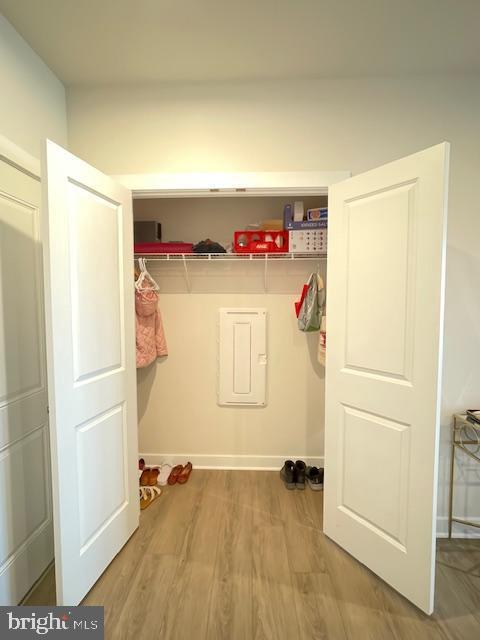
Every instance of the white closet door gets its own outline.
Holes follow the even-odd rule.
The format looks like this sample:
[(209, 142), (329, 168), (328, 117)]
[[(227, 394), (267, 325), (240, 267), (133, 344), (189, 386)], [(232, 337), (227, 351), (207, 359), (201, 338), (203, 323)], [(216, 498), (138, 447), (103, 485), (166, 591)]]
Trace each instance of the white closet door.
[(48, 427), (43, 310), (43, 282), (40, 237), (40, 212), (41, 190), (40, 180), (18, 164), (11, 164), (9, 154), (8, 159), (0, 156), (0, 605), (16, 605), (53, 560), (53, 537), (48, 440)]
[(137, 461), (137, 432), (133, 281), (133, 254), (131, 193), (57, 145), (47, 141), (44, 172), (47, 204), (44, 217), (44, 250), (46, 305), (47, 351), (52, 455), (57, 604), (77, 605), (138, 526), (139, 513)]
[(328, 324), (326, 390), (326, 472), (324, 522), (325, 533), (421, 609), (431, 614), (434, 601), (435, 535), (443, 317), (447, 181), (449, 144), (445, 143), (334, 185), (329, 193)]

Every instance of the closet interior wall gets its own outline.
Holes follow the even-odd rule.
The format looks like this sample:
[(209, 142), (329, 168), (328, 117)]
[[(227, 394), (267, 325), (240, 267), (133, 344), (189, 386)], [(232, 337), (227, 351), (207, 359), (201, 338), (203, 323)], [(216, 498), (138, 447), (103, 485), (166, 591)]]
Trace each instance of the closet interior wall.
[[(323, 462), (324, 398), (324, 368), (317, 361), (318, 333), (305, 334), (298, 331), (294, 305), (310, 272), (318, 269), (326, 279), (326, 260), (268, 263), (267, 291), (264, 287), (264, 262), (216, 261), (206, 264), (189, 262), (190, 293), (187, 288), (182, 262), (147, 262), (148, 268), (160, 286), (160, 305), (170, 354), (147, 368), (138, 370), (139, 449), (149, 462), (156, 463), (164, 460), (181, 461), (188, 457), (196, 466), (279, 468), (285, 457), (298, 456), (317, 464)], [(134, 200), (134, 220), (157, 220), (162, 223), (162, 241), (178, 240), (196, 242), (208, 237), (223, 244), (233, 241), (233, 230), (243, 230), (247, 224), (263, 219), (282, 218), (284, 204), (300, 198), (306, 207), (327, 206), (326, 196), (299, 196), (160, 198)], [(267, 405), (263, 407), (220, 407), (217, 403), (217, 330), (218, 310), (222, 307), (265, 307), (267, 311)]]

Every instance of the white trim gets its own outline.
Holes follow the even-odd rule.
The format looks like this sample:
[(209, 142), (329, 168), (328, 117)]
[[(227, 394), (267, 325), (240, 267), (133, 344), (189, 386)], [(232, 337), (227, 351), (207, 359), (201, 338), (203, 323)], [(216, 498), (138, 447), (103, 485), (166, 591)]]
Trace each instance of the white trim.
[(0, 158), (13, 166), (37, 179), (40, 179), (41, 173), (40, 161), (36, 158), (28, 153), (4, 136), (0, 134)]
[(214, 197), (218, 198), (225, 197), (249, 197), (272, 196), (309, 196), (328, 195), (328, 187), (308, 188), (289, 188), (259, 188), (255, 189), (251, 188), (239, 190), (235, 189), (223, 189), (219, 190), (215, 189), (163, 189), (141, 190), (132, 190), (132, 196), (134, 200), (138, 199), (161, 198), (193, 198)]
[(178, 464), (184, 464), (188, 461), (192, 462), (193, 467), (199, 469), (247, 470), (280, 471), (286, 459), (295, 460), (303, 460), (308, 465), (320, 467), (324, 467), (324, 461), (323, 456), (290, 455), (278, 456), (234, 455), (227, 454), (223, 455), (195, 454), (149, 453), (139, 453), (139, 457), (143, 458), (147, 466), (151, 466), (160, 465), (166, 463), (173, 465)]
[(212, 197), (278, 195), (288, 194), (293, 195), (326, 195), (330, 185), (348, 178), (351, 174), (345, 171), (324, 172), (320, 171), (303, 171), (298, 172), (259, 172), (227, 173), (219, 172), (169, 173), (117, 175), (111, 177), (133, 191), (133, 198), (170, 197)]
[[(453, 522), (452, 534), (452, 538), (467, 539), (480, 539), (480, 529), (476, 529), (475, 527), (469, 527), (459, 523)], [(448, 518), (445, 516), (437, 516), (437, 538), (448, 538)], [(468, 519), (476, 523), (480, 524), (480, 517), (469, 517)], [(464, 516), (457, 515), (453, 517), (463, 518)]]

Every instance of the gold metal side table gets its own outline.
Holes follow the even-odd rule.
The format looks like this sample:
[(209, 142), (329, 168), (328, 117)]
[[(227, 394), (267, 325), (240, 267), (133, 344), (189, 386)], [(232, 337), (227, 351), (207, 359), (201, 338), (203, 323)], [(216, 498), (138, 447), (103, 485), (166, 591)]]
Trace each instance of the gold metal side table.
[[(466, 419), (466, 414), (455, 414), (453, 417), (452, 442), (450, 477), (450, 495), (449, 508), (448, 537), (451, 538), (452, 532), (452, 523), (454, 522), (478, 528), (480, 528), (480, 523), (453, 517), (454, 480), (455, 458), (456, 449), (460, 450), (475, 461), (480, 463), (480, 424), (474, 424)], [(472, 447), (472, 450), (467, 447)]]

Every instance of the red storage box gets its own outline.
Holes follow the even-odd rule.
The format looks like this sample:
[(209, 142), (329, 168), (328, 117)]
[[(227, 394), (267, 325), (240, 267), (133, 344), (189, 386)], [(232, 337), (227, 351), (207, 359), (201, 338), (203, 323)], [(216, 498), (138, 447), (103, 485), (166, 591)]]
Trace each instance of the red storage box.
[(162, 254), (171, 253), (176, 254), (193, 253), (193, 243), (166, 243), (157, 242), (153, 243), (136, 243), (134, 246), (134, 254)]
[(289, 250), (289, 240), (288, 231), (234, 231), (234, 253), (287, 253)]

